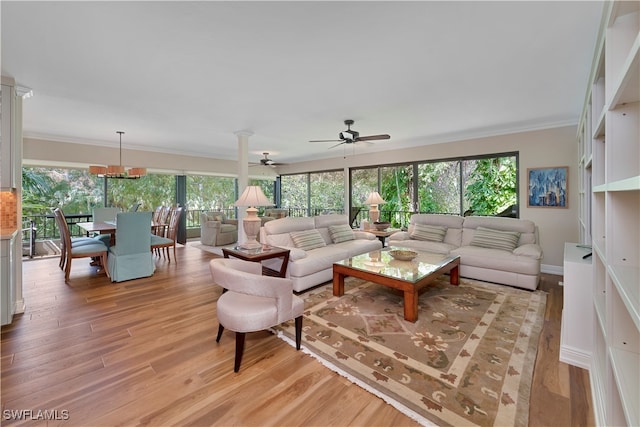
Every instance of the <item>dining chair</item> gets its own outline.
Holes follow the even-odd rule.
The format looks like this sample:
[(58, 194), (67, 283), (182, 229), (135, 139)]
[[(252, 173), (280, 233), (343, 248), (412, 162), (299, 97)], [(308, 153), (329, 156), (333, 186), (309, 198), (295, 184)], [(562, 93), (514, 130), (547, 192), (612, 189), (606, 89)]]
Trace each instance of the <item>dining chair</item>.
[(117, 214), (116, 227), (116, 244), (109, 248), (108, 267), (112, 282), (119, 282), (153, 275), (156, 267), (150, 250), (151, 239), (150, 232), (152, 217), (152, 212), (126, 212)]
[(177, 264), (176, 249), (176, 242), (179, 223), (184, 207), (175, 207), (170, 210), (168, 218), (168, 224), (166, 228), (166, 235), (162, 236), (152, 233), (151, 234), (151, 250), (156, 252), (159, 256), (161, 252), (167, 257), (169, 262), (171, 261), (169, 250), (169, 248), (173, 247), (173, 251), (174, 259)]
[(216, 342), (219, 342), (225, 328), (235, 332), (236, 342), (234, 372), (238, 372), (242, 361), (246, 333), (267, 329), (295, 318), (296, 350), (300, 349), (301, 342), (304, 301), (293, 293), (293, 284), (292, 279), (266, 276), (262, 276), (262, 264), (236, 259), (219, 258), (210, 261), (210, 269), (214, 282), (226, 290), (217, 300), (217, 314), (219, 325)]
[[(65, 269), (67, 257), (66, 242), (63, 233), (70, 233), (64, 212), (60, 208), (56, 208), (53, 212), (55, 221), (60, 233), (60, 256), (59, 267), (63, 270)], [(108, 239), (109, 235), (106, 235), (107, 239), (105, 239), (105, 235), (100, 235), (93, 237), (74, 237), (68, 236), (72, 247), (82, 246), (88, 244), (94, 244), (97, 242), (102, 242), (108, 247)]]
[(100, 222), (115, 221), (117, 214), (122, 211), (118, 208), (112, 207), (102, 207), (98, 208), (93, 208), (93, 222)]
[(72, 242), (68, 226), (63, 214), (59, 208), (54, 209), (54, 217), (58, 223), (60, 230), (62, 245), (65, 255), (61, 262), (64, 266), (65, 276), (65, 282), (68, 282), (71, 269), (72, 259), (77, 258), (93, 258), (99, 260), (101, 266), (109, 278), (109, 272), (106, 267), (107, 265), (107, 254), (108, 250), (107, 245), (98, 239), (86, 238), (79, 239)]

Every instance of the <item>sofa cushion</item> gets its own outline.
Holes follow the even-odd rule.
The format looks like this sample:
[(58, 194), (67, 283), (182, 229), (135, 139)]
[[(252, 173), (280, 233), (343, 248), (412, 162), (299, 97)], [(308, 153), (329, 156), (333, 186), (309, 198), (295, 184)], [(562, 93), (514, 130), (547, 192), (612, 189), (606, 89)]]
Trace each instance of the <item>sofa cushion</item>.
[(520, 233), (513, 231), (504, 231), (491, 229), (483, 227), (477, 227), (472, 240), (471, 240), (470, 245), (479, 247), (504, 250), (511, 252), (516, 248), (520, 237)]
[(295, 247), (307, 251), (326, 246), (325, 241), (318, 231), (314, 229), (308, 230), (293, 232), (290, 233), (291, 239)]
[(389, 240), (389, 246), (396, 248), (407, 248), (431, 253), (442, 254), (449, 254), (450, 251), (457, 248), (457, 246), (444, 242), (437, 242), (422, 240)]
[(434, 226), (441, 226), (446, 228), (446, 233), (443, 242), (457, 247), (461, 245), (462, 239), (462, 231), (464, 219), (463, 217), (457, 215), (435, 214), (412, 214), (408, 230), (410, 235), (416, 224), (420, 224)]
[(330, 235), (329, 228), (330, 226), (339, 225), (349, 225), (348, 218), (346, 215), (338, 214), (329, 214), (327, 215), (320, 215), (313, 218), (315, 227), (320, 233), (324, 240), (327, 245), (334, 244)]
[(329, 231), (331, 239), (333, 243), (339, 243), (355, 239), (354, 232), (348, 224), (341, 224), (337, 225), (333, 225), (329, 226)]
[(426, 241), (443, 242), (445, 237), (446, 231), (446, 227), (442, 226), (436, 226), (420, 224), (415, 224), (411, 233), (410, 236), (413, 239)]
[(469, 245), (473, 238), (474, 232), (477, 227), (482, 227), (504, 231), (513, 231), (521, 233), (518, 245), (538, 243), (536, 227), (532, 220), (500, 217), (478, 216), (470, 216), (464, 218), (462, 242), (461, 246)]
[(287, 271), (287, 275), (294, 277), (304, 277), (327, 269), (331, 270), (334, 263), (349, 257), (347, 251), (333, 245), (313, 249), (307, 252), (307, 257), (293, 261), (290, 260)]
[(382, 249), (382, 244), (380, 240), (376, 238), (372, 240), (366, 239), (356, 239), (339, 243), (331, 246), (340, 252), (344, 251), (345, 255), (342, 259), (344, 259), (365, 253)]
[(451, 255), (459, 255), (461, 258), (461, 265), (469, 266), (486, 269), (490, 269), (528, 275), (538, 275), (540, 272), (540, 260), (527, 256), (519, 256), (507, 251), (496, 249), (492, 249), (474, 246), (464, 246), (451, 251)]

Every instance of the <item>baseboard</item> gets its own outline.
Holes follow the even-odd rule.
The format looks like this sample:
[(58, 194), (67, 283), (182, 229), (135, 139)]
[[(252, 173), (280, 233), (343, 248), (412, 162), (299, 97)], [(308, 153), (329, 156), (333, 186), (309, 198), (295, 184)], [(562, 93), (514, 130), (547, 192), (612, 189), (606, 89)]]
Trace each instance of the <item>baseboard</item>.
[(541, 264), (541, 272), (544, 273), (558, 275), (564, 275), (564, 271), (563, 266), (558, 266)]
[(565, 363), (585, 369), (590, 371), (591, 363), (591, 353), (571, 347), (572, 346), (561, 345), (560, 349), (559, 358), (560, 361)]

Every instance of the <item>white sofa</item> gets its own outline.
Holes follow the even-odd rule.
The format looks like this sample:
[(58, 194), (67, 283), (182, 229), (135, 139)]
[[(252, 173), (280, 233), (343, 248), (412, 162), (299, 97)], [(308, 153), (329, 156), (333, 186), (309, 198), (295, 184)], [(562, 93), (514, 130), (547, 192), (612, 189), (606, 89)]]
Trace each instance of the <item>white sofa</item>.
[[(436, 214), (413, 214), (406, 232), (398, 232), (389, 237), (389, 246), (406, 247), (430, 252), (460, 255), (460, 276), (533, 290), (537, 288), (539, 282), (541, 261), (543, 254), (538, 242), (538, 235), (536, 225), (530, 220), (500, 217), (440, 215)], [(509, 241), (505, 243), (504, 238)]]
[[(290, 255), (287, 268), (286, 277), (293, 280), (293, 289), (298, 292), (302, 291), (331, 280), (333, 276), (333, 263), (360, 254), (381, 249), (382, 244), (373, 234), (363, 231), (351, 230), (348, 217), (344, 215), (332, 214), (313, 217), (287, 217), (266, 222), (262, 228), (260, 241), (269, 245), (290, 249)], [(321, 237), (322, 243), (320, 247), (308, 250), (302, 249), (298, 237), (302, 234), (317, 234), (308, 230), (316, 230)], [(279, 260), (263, 261), (269, 267), (279, 269)], [(340, 229), (347, 240), (343, 241), (334, 234), (335, 243), (331, 233)]]

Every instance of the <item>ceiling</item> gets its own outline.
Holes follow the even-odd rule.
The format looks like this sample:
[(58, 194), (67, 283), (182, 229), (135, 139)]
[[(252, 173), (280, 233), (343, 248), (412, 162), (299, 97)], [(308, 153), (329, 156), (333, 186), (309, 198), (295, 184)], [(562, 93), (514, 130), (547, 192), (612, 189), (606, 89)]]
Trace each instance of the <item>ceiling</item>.
[(288, 1), (228, 2), (206, 1), (25, 2), (1, 1), (1, 75), (16, 78), (16, 84), (33, 88), (34, 96), (24, 102), (23, 124), (25, 137), (114, 146), (118, 144), (117, 130), (125, 131), (122, 147), (236, 160), (238, 148), (235, 131), (250, 130), (249, 147), (251, 161), (259, 161), (265, 151), (276, 161), (285, 163), (341, 156), (344, 148), (331, 148), (332, 143), (308, 143), (313, 139), (331, 139), (346, 128), (342, 121), (352, 118), (361, 136), (388, 132), (392, 139), (371, 144), (355, 143), (354, 152), (371, 152), (535, 129), (576, 124), (583, 103), (603, 4), (595, 1), (500, 1), (324, 2)]

